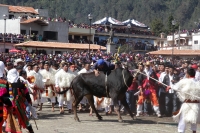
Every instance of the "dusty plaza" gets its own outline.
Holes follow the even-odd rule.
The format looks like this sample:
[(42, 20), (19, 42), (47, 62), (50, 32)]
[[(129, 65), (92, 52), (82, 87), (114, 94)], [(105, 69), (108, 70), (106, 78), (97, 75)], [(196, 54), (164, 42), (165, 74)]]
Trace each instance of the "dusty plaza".
[[(102, 121), (99, 121), (93, 113), (92, 117), (88, 115), (89, 113), (90, 112), (82, 113), (78, 113), (81, 122), (76, 122), (74, 119), (74, 115), (67, 112), (67, 110), (65, 114), (58, 114), (59, 110), (57, 109), (56, 108), (55, 112), (51, 112), (51, 107), (49, 104), (45, 104), (44, 109), (41, 113), (39, 117), (39, 120), (36, 121), (38, 128), (38, 130), (37, 130), (33, 120), (31, 120), (31, 123), (34, 129), (35, 133), (103, 133), (107, 132), (112, 133), (162, 133), (177, 133), (177, 123), (174, 122), (172, 118), (166, 117), (162, 118), (158, 118), (155, 116), (144, 117), (144, 116), (139, 117), (134, 120), (131, 120), (130, 116), (124, 115), (122, 117), (124, 121), (124, 122), (120, 123), (118, 122), (116, 114), (111, 115), (106, 117), (104, 112), (99, 113), (102, 115), (103, 119)], [(188, 124), (186, 131), (186, 133), (190, 133), (191, 132), (190, 127)], [(198, 124), (198, 128), (197, 133), (200, 132), (200, 129)], [(23, 133), (26, 133), (26, 131), (23, 131)]]

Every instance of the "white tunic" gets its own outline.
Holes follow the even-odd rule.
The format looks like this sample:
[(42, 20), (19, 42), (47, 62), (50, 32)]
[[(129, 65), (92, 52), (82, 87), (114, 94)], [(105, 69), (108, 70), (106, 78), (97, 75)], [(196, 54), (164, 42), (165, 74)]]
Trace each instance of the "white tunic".
[[(200, 82), (195, 81), (195, 79), (193, 78), (186, 78), (181, 80), (171, 88), (178, 92), (177, 93), (179, 98), (183, 103), (179, 112), (176, 116), (173, 116), (173, 117), (175, 121), (179, 121), (181, 115), (182, 113), (183, 118), (186, 123), (191, 123), (193, 124), (200, 123), (200, 113), (199, 108), (200, 110), (200, 103), (186, 103), (183, 101), (188, 100), (194, 101), (195, 100), (200, 101), (200, 99), (196, 97), (200, 97)], [(187, 93), (189, 94), (186, 94)]]
[(54, 86), (55, 88), (55, 72), (54, 70), (50, 68), (48, 72), (46, 69), (41, 70), (40, 73), (43, 77), (42, 81), (44, 82), (45, 86), (45, 90), (42, 95), (42, 97), (48, 97), (50, 98), (55, 97), (55, 93), (52, 91), (55, 91)]
[(32, 94), (30, 96), (33, 104), (37, 105), (39, 103), (40, 95), (41, 97), (40, 91), (43, 91), (44, 87), (44, 83), (42, 81), (43, 78), (41, 74), (36, 72), (34, 70), (30, 72), (29, 75), (30, 76), (34, 76), (35, 80), (34, 83), (30, 83), (27, 81), (28, 82), (27, 85), (28, 83), (29, 92), (32, 93), (34, 92), (34, 88), (32, 88), (36, 85), (40, 90), (38, 90), (36, 91), (37, 99), (35, 100)]
[[(73, 74), (71, 74), (67, 72), (62, 69), (56, 73), (55, 78), (55, 87), (59, 87), (62, 92), (63, 90), (63, 88), (67, 88), (70, 87), (72, 81), (76, 76)], [(66, 95), (68, 96), (64, 97), (64, 94), (60, 94), (60, 98), (63, 99), (67, 99), (67, 101), (70, 101), (71, 99), (71, 94), (69, 89), (66, 93), (67, 93)]]

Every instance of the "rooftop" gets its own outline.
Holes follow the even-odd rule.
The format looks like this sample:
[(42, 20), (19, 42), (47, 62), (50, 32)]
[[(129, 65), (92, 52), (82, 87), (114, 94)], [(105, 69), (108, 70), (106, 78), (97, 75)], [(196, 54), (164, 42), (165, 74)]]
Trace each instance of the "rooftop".
[[(54, 42), (47, 42), (33, 41), (30, 41), (22, 43), (13, 45), (16, 47), (31, 47), (44, 48), (48, 48), (63, 49), (87, 49), (89, 48), (89, 44), (72, 43), (68, 43)], [(106, 50), (106, 47), (105, 47), (98, 45), (94, 44), (90, 44), (90, 49), (92, 50), (96, 50), (100, 49), (102, 50)]]
[[(200, 55), (200, 50), (180, 50), (174, 49), (173, 54), (174, 55), (188, 55), (186, 56), (190, 55), (188, 56), (192, 55), (190, 56), (198, 55), (196, 56)], [(172, 55), (172, 50), (158, 50), (160, 51), (155, 51), (149, 52), (149, 54), (154, 55)]]
[(19, 22), (22, 24), (26, 24), (33, 23), (33, 22), (38, 24), (42, 26), (46, 26), (49, 24), (43, 20), (39, 18), (31, 18), (24, 21)]
[(16, 6), (8, 5), (0, 4), (0, 6), (8, 6), (9, 10), (9, 12), (20, 13), (31, 13), (37, 15), (38, 13), (38, 11), (37, 13), (33, 7), (30, 7), (20, 6)]

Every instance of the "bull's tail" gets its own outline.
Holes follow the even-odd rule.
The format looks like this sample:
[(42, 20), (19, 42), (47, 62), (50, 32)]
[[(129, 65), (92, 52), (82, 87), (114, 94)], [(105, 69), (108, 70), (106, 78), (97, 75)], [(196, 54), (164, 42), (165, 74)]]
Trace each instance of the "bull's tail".
[(73, 79), (70, 85), (70, 87), (73, 92), (74, 98), (76, 102), (77, 98), (77, 97), (74, 89), (72, 84), (74, 80), (75, 79)]
[(58, 94), (63, 94), (67, 92), (70, 88), (66, 88), (68, 89), (58, 92), (56, 93)]

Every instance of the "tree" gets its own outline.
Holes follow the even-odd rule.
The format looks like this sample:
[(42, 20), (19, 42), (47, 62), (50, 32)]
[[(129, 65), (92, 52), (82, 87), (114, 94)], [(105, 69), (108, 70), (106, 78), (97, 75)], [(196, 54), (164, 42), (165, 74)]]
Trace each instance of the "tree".
[(174, 26), (170, 23), (174, 18), (180, 22), (182, 28), (185, 29), (198, 28), (194, 26), (194, 21), (197, 21), (199, 19), (200, 9), (200, 0), (0, 0), (0, 4), (6, 4), (22, 6), (22, 5), (27, 6), (31, 6), (36, 9), (42, 7), (49, 10), (49, 17), (54, 18), (57, 16), (65, 17), (68, 19), (72, 20), (76, 23), (88, 23), (87, 15), (92, 12), (93, 16), (93, 21), (97, 20), (104, 17), (110, 16), (116, 18), (117, 20), (124, 21), (129, 18), (133, 18), (149, 26), (155, 17), (161, 19), (165, 27), (166, 33), (170, 33), (175, 31), (179, 25)]
[(172, 33), (173, 33), (178, 29), (179, 25), (179, 24), (177, 21), (175, 25), (172, 24), (172, 21), (176, 21), (172, 15), (171, 14), (168, 18), (168, 20), (166, 32), (167, 34)]
[(157, 36), (159, 36), (161, 32), (163, 32), (164, 29), (163, 28), (164, 25), (161, 20), (156, 18), (156, 19), (152, 21), (151, 25), (151, 29), (153, 33)]

